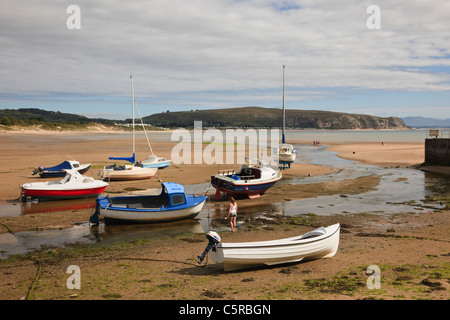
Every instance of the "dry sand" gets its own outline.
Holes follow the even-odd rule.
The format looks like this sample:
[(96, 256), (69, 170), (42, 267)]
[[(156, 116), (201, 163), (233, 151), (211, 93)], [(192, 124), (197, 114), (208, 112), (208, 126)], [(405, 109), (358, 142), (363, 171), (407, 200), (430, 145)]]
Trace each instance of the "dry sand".
[[(208, 262), (205, 268), (196, 266), (195, 256), (203, 251), (207, 241), (203, 235), (186, 235), (170, 238), (136, 241), (132, 243), (104, 247), (100, 244), (71, 249), (54, 249), (5, 262), (0, 261), (0, 299), (195, 299), (396, 299), (448, 299), (450, 286), (450, 211), (444, 210), (436, 212), (425, 210), (417, 213), (387, 216), (369, 215), (337, 215), (329, 217), (310, 216), (288, 219), (253, 221), (235, 233), (223, 232), (222, 237), (227, 242), (277, 239), (303, 233), (317, 226), (340, 222), (342, 227), (341, 241), (338, 253), (333, 258), (276, 267), (228, 273), (222, 271), (221, 266)], [(123, 151), (123, 157), (129, 154), (129, 139), (116, 139), (109, 141), (80, 141), (66, 137), (67, 133), (39, 134), (39, 139), (31, 142), (27, 133), (2, 133), (0, 137), (2, 152), (0, 156), (1, 202), (7, 204), (19, 196), (19, 184), (40, 179), (31, 176), (32, 169), (39, 165), (55, 165), (67, 159), (66, 153), (82, 163), (92, 163), (91, 176), (103, 166), (114, 149)], [(329, 146), (343, 157), (354, 160), (392, 166), (412, 166), (423, 162), (423, 146), (417, 145), (388, 143), (384, 146), (364, 143), (360, 144)], [(209, 176), (226, 166), (173, 165), (161, 171), (156, 179), (137, 182), (118, 182), (108, 188), (112, 191), (122, 191), (128, 187), (145, 189), (159, 186), (158, 179), (188, 184), (208, 182)], [(1, 218), (0, 222), (14, 233), (22, 227), (33, 228), (63, 223), (51, 219), (49, 215), (36, 214), (33, 218), (19, 217)], [(295, 176), (319, 175), (333, 172), (332, 168), (302, 164), (291, 168), (287, 174)], [(79, 265), (82, 276), (81, 290), (69, 290), (66, 285), (67, 269), (71, 265)], [(369, 290), (366, 285), (369, 275), (365, 272), (369, 265), (378, 265), (381, 270), (381, 289)], [(172, 145), (168, 143), (154, 143), (153, 147), (160, 156), (170, 156)], [(271, 201), (279, 201), (297, 195), (288, 194), (289, 190), (278, 190)], [(336, 186), (336, 193), (342, 188), (359, 188), (357, 179)], [(326, 188), (322, 185), (313, 190), (311, 194), (320, 194)], [(139, 141), (137, 150), (146, 150), (146, 141)], [(147, 153), (138, 151), (137, 158), (144, 158)], [(376, 179), (362, 182), (376, 185)], [(74, 217), (74, 222), (87, 217)], [(0, 225), (1, 233), (8, 230)], [(115, 151), (114, 156), (122, 156)], [(68, 218), (67, 227), (72, 222)]]
[(398, 143), (392, 142), (381, 144), (383, 143), (363, 142), (365, 143), (332, 144), (328, 144), (328, 150), (336, 152), (339, 157), (350, 160), (382, 166), (393, 166), (408, 167), (420, 165), (425, 161), (425, 152), (424, 143)]

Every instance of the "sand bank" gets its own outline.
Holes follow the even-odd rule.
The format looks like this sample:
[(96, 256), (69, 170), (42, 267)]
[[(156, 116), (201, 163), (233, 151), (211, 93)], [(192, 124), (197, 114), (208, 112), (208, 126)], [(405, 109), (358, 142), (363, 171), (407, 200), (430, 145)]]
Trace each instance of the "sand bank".
[(420, 165), (425, 161), (425, 147), (424, 143), (397, 143), (393, 142), (387, 143), (373, 143), (365, 142), (363, 143), (347, 143), (349, 144), (325, 143), (330, 151), (336, 152), (339, 157), (346, 159), (374, 165), (385, 166), (393, 166), (408, 167)]

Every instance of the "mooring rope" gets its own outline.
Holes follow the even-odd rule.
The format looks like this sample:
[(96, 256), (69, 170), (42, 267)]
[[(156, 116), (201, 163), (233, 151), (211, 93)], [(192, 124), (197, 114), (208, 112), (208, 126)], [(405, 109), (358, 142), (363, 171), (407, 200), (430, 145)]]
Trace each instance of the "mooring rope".
[(40, 276), (42, 272), (42, 266), (40, 261), (38, 259), (36, 262), (38, 265), (38, 269), (37, 269), (35, 277), (29, 290), (25, 299), (25, 300), (29, 300), (31, 297), (35, 288), (37, 282), (40, 277)]
[(0, 225), (6, 228), (9, 233), (13, 234), (13, 233), (10, 228), (6, 225), (0, 222)]

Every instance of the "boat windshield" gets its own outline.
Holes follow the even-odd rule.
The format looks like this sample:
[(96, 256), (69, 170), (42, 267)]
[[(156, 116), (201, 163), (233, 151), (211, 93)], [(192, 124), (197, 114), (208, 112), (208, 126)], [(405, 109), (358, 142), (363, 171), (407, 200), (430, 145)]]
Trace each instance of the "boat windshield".
[(61, 184), (68, 183), (66, 182), (70, 181), (71, 177), (71, 174), (67, 173), (65, 177), (61, 180), (60, 181)]

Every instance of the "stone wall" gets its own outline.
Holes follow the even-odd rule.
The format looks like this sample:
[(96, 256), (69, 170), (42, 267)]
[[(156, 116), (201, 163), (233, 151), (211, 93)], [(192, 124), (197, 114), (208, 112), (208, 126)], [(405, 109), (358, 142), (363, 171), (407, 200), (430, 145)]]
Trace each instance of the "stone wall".
[(446, 138), (437, 138), (433, 139), (425, 139), (425, 164), (429, 165), (433, 165), (450, 166), (450, 139)]

